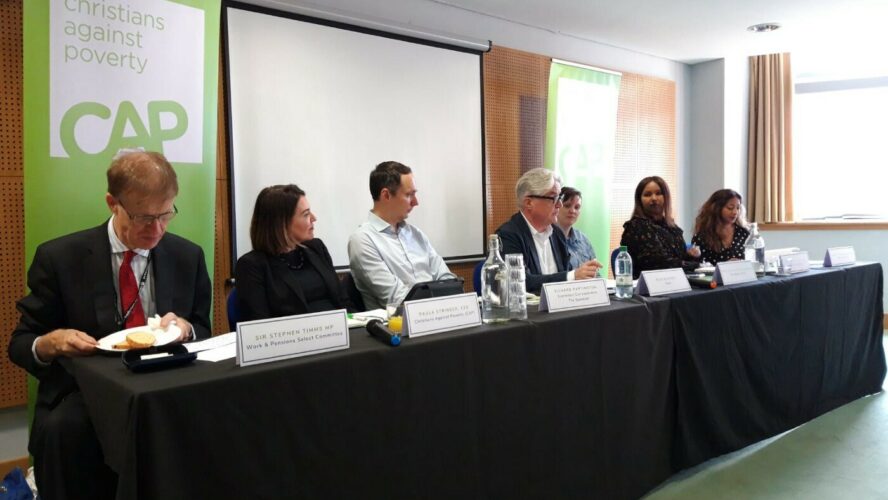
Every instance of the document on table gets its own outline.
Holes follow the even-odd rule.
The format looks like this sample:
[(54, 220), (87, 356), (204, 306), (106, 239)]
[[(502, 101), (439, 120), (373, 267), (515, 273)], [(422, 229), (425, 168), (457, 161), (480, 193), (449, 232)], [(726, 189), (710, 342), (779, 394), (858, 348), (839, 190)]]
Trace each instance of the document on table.
[(348, 328), (353, 328), (364, 327), (372, 319), (378, 319), (384, 322), (387, 322), (387, 314), (385, 309), (375, 309), (359, 313), (349, 314), (347, 320), (348, 324)]
[(198, 360), (216, 362), (235, 358), (236, 354), (236, 343), (232, 343), (227, 345), (213, 349), (198, 352), (197, 357)]
[(198, 353), (198, 360), (210, 361), (215, 362), (227, 359), (234, 358), (236, 354), (236, 347), (235, 343), (236, 337), (236, 332), (225, 333), (202, 341), (189, 343), (185, 345), (189, 352), (194, 352)]

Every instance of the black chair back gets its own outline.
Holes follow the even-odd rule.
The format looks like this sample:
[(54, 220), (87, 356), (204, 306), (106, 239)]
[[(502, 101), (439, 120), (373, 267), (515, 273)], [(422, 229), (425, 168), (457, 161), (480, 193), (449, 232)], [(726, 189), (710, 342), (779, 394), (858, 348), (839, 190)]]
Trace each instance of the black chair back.
[(344, 286), (348, 297), (357, 312), (367, 311), (360, 292), (357, 288), (353, 277), (351, 273), (347, 271), (344, 275), (342, 282), (342, 286)]

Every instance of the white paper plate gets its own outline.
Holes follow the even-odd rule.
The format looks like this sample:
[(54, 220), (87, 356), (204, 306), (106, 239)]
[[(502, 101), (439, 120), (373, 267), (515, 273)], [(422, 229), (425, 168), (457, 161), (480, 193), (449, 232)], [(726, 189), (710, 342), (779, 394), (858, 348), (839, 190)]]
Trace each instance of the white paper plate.
[(168, 344), (178, 339), (182, 331), (177, 325), (173, 324), (168, 326), (167, 330), (157, 329), (153, 330), (147, 326), (135, 327), (113, 333), (98, 340), (98, 349), (109, 352), (123, 352), (128, 349), (117, 349), (113, 347), (116, 344), (123, 342), (128, 334), (138, 331), (145, 331), (154, 334), (156, 338), (154, 346), (159, 346)]

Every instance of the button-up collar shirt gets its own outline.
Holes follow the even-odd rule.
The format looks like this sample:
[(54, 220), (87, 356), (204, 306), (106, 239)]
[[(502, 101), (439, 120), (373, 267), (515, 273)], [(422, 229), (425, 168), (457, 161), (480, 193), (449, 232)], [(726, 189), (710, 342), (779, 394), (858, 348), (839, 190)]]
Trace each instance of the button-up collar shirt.
[(557, 265), (554, 256), (550, 239), (553, 231), (552, 225), (548, 225), (545, 231), (541, 232), (536, 230), (532, 224), (528, 221), (526, 216), (522, 213), (530, 231), (533, 239), (539, 261), (541, 274), (553, 274), (558, 272)]
[(350, 268), (357, 286), (368, 309), (385, 308), (388, 303), (401, 303), (414, 283), (441, 279), (453, 276), (441, 257), (435, 250), (424, 233), (412, 225), (403, 222), (393, 229), (391, 225), (371, 211), (367, 218), (349, 238), (348, 249)]
[[(113, 225), (114, 216), (108, 221), (108, 233), (111, 249), (111, 264), (113, 276), (113, 281), (118, 302), (116, 306), (122, 317), (124, 313), (121, 309), (119, 283), (119, 270), (124, 260), (124, 255), (128, 248), (116, 235)], [(156, 314), (153, 285), (153, 272), (149, 269), (145, 275), (146, 281), (139, 291), (140, 300), (146, 319), (152, 317)], [(131, 262), (131, 266), (138, 285), (149, 264), (150, 250), (142, 249), (133, 249), (135, 254)]]

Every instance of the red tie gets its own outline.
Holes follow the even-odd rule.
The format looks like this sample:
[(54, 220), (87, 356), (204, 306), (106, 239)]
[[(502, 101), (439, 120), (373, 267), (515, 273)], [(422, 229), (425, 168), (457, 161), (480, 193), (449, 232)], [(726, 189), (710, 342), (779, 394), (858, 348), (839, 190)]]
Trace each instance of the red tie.
[(121, 298), (121, 309), (125, 315), (131, 304), (134, 304), (131, 312), (125, 321), (125, 327), (130, 328), (146, 325), (146, 320), (139, 296), (139, 289), (130, 263), (135, 255), (133, 251), (129, 250), (125, 252), (124, 259), (119, 271), (119, 286)]

